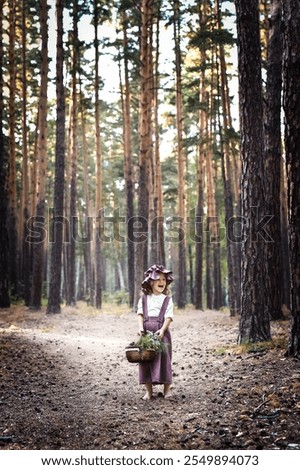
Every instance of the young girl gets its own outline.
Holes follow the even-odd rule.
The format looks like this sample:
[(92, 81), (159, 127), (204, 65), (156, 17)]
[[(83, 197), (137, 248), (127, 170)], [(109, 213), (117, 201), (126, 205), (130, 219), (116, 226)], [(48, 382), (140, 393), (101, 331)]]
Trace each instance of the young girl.
[(173, 280), (172, 271), (167, 270), (163, 265), (152, 265), (145, 273), (145, 278), (141, 285), (143, 293), (142, 297), (139, 299), (137, 311), (139, 322), (139, 335), (143, 335), (147, 331), (153, 331), (157, 336), (161, 340), (167, 344), (166, 352), (158, 353), (152, 362), (139, 364), (139, 383), (145, 385), (146, 389), (146, 393), (143, 399), (148, 400), (152, 399), (153, 389), (153, 385), (160, 384), (164, 384), (164, 398), (170, 397), (170, 388), (172, 381), (172, 366), (171, 362), (172, 356), (172, 352), (171, 337), (169, 327), (173, 319), (173, 303), (172, 298), (168, 296), (168, 286)]

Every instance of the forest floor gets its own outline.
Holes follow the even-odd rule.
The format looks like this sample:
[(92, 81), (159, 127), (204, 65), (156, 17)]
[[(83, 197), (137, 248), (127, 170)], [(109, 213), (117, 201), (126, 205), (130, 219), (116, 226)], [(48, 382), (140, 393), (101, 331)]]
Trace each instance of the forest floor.
[(138, 366), (127, 361), (123, 348), (137, 338), (137, 317), (125, 306), (105, 305), (100, 313), (80, 303), (76, 308), (64, 307), (60, 315), (46, 315), (45, 311), (33, 312), (21, 306), (0, 311), (0, 449), (97, 449), (122, 450), (145, 449), (300, 449), (300, 379), (299, 360), (284, 357), (289, 327), (289, 320), (272, 323), (273, 346), (254, 347), (246, 352), (237, 346), (238, 318), (230, 318), (229, 312), (177, 310), (172, 326), (173, 354), (173, 374), (172, 399), (163, 399), (160, 386), (155, 387), (154, 398), (148, 402), (143, 401), (144, 389), (138, 383)]

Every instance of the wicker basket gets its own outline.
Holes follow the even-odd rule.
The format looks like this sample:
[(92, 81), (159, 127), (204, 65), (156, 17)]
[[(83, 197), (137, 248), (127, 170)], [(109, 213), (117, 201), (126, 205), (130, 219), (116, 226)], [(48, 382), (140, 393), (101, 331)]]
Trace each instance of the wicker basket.
[(125, 349), (127, 360), (132, 363), (136, 363), (149, 362), (153, 360), (156, 354), (154, 350), (140, 350), (139, 348), (129, 347), (125, 348)]

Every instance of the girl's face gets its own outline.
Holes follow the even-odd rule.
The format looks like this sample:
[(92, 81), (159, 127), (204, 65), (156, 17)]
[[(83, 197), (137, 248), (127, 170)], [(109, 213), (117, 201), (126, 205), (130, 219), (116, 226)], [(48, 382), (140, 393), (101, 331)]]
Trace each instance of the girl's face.
[(152, 291), (154, 295), (157, 295), (162, 294), (166, 287), (166, 278), (164, 274), (162, 273), (160, 273), (160, 275), (159, 279), (152, 281), (151, 280)]

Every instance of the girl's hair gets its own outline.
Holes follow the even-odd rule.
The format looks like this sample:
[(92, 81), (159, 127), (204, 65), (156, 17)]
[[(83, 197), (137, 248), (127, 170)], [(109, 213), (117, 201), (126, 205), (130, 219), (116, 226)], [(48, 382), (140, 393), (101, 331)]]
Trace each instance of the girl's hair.
[[(150, 283), (146, 283), (142, 286), (142, 290), (144, 294), (149, 295), (151, 295), (153, 293), (151, 284), (151, 280)], [(168, 288), (168, 284), (171, 283), (167, 281), (166, 286), (163, 292), (161, 292), (165, 295), (169, 295), (170, 292)]]

